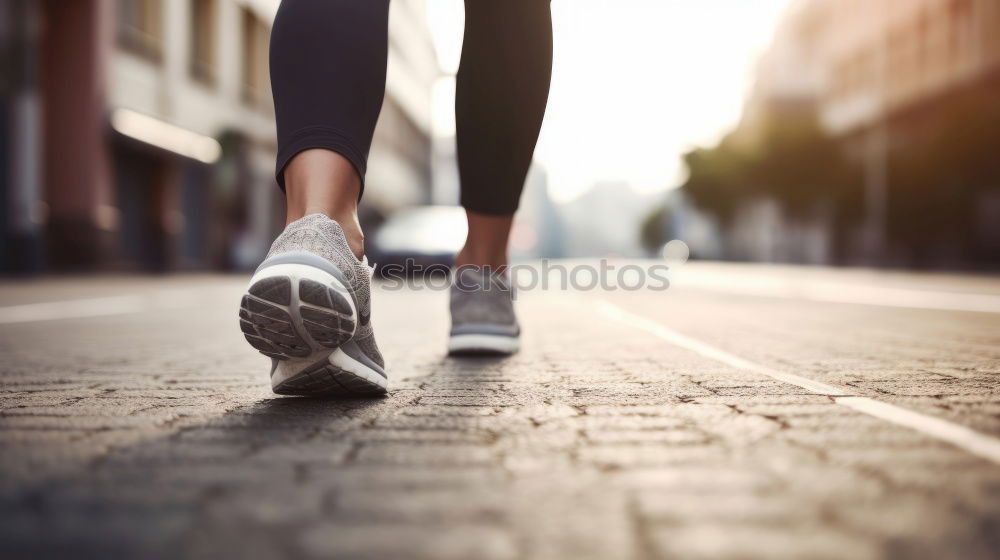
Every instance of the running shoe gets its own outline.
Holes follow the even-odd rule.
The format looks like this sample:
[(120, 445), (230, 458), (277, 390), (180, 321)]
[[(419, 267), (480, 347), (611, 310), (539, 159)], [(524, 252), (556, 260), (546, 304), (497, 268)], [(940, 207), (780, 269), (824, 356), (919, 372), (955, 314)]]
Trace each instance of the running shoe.
[(240, 306), (240, 327), (250, 345), (272, 359), (271, 383), (274, 393), (292, 395), (378, 394), (386, 392), (388, 382), (383, 359), (376, 345), (370, 320), (370, 288), (371, 272), (366, 259), (359, 261), (352, 253), (340, 224), (321, 214), (311, 214), (291, 223), (274, 242), (266, 258), (253, 275)]
[(517, 352), (520, 347), (520, 328), (514, 312), (512, 287), (509, 274), (493, 274), (487, 271), (462, 266), (454, 271), (450, 294), (451, 327), (448, 350), (451, 355), (508, 355)]

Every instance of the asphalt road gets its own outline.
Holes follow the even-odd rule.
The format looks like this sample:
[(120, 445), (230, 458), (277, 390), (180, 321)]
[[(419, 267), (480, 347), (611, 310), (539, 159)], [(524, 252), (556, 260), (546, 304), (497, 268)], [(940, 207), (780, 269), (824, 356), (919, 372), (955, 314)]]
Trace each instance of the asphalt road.
[(518, 304), (525, 333), (524, 350), (508, 360), (445, 358), (446, 292), (429, 289), (377, 289), (373, 321), (390, 369), (391, 393), (385, 398), (324, 400), (274, 397), (268, 388), (268, 360), (248, 349), (237, 326), (236, 309), (245, 278), (229, 276), (77, 277), (0, 282), (0, 557), (241, 557), (490, 559), (609, 558), (996, 558), (1000, 553), (1000, 278), (691, 263), (672, 272), (668, 291), (523, 290)]

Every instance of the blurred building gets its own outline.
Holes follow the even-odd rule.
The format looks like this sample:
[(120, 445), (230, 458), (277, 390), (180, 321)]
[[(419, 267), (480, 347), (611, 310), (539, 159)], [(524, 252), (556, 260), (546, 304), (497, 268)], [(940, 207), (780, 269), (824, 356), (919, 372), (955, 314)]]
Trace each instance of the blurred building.
[(819, 32), (825, 21), (821, 3), (793, 1), (787, 8), (776, 28), (769, 48), (759, 58), (756, 63), (753, 82), (745, 100), (740, 122), (734, 133), (735, 140), (743, 145), (751, 145), (758, 140), (768, 119), (773, 115), (787, 115), (813, 111), (817, 105), (819, 94), (823, 89), (826, 77), (822, 60), (822, 37)]
[[(985, 148), (995, 153), (995, 141), (973, 130), (979, 125), (995, 129), (1000, 125), (986, 110), (978, 117), (971, 115), (1000, 98), (1000, 3), (996, 0), (919, 0), (907, 2), (843, 3), (829, 2), (824, 57), (828, 80), (821, 94), (821, 116), (827, 129), (838, 137), (852, 159), (864, 167), (864, 224), (855, 235), (844, 240), (849, 252), (884, 258), (895, 264), (960, 266), (1000, 264), (1000, 180), (994, 176), (992, 182), (977, 169), (976, 153)], [(935, 146), (922, 145), (936, 138)], [(934, 184), (924, 185), (929, 176)]]
[(535, 160), (529, 169), (512, 230), (510, 249), (512, 259), (559, 258), (564, 256), (566, 244), (564, 226), (560, 210), (552, 199), (549, 190), (548, 173), (544, 167)]
[[(16, 270), (111, 267), (159, 270), (181, 268), (244, 268), (255, 264), (283, 224), (284, 202), (274, 182), (275, 131), (267, 64), (270, 29), (278, 0), (10, 0), (0, 4), (0, 58), (4, 68), (0, 105), (0, 192), (2, 199), (3, 270)], [(438, 71), (420, 0), (393, 3), (387, 95), (372, 151), (366, 191), (370, 214), (387, 213), (397, 206), (425, 202), (430, 188), (430, 90)]]
[(375, 133), (367, 172), (364, 204), (369, 212), (384, 216), (402, 207), (431, 202), (432, 118), (432, 98), (434, 85), (442, 74), (426, 20), (425, 0), (395, 0), (390, 3), (389, 53), (386, 96)]
[(565, 256), (572, 257), (635, 257), (646, 256), (646, 251), (642, 248), (639, 228), (622, 226), (625, 224), (641, 224), (646, 215), (662, 200), (662, 193), (648, 194), (637, 192), (628, 181), (614, 180), (602, 180), (594, 183), (592, 187), (573, 199), (560, 205), (558, 211), (565, 230)]
[(851, 133), (881, 119), (897, 116), (904, 111), (918, 110), (920, 105), (933, 103), (957, 89), (996, 79), (1000, 64), (1000, 4), (994, 0), (909, 0), (905, 2), (844, 0), (809, 0), (816, 10), (825, 12), (821, 19), (822, 65), (827, 76), (821, 96), (823, 119), (831, 131), (840, 134)]
[(741, 204), (726, 233), (729, 257), (800, 262), (831, 262), (910, 266), (1000, 266), (1000, 181), (994, 156), (998, 113), (992, 109), (1000, 95), (1000, 3), (995, 0), (792, 0), (786, 10), (769, 48), (759, 60), (740, 126), (732, 134), (733, 143), (751, 151), (771, 124), (813, 114), (857, 171), (857, 197), (842, 192), (816, 203), (803, 218), (791, 220), (773, 200), (759, 200)]

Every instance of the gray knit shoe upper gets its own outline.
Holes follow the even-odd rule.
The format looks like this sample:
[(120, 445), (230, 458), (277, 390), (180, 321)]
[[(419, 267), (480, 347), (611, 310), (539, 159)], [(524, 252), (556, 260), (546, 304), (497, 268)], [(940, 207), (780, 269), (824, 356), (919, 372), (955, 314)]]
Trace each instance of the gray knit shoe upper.
[(355, 306), (358, 311), (358, 324), (352, 340), (365, 355), (380, 367), (384, 367), (384, 360), (376, 345), (370, 320), (371, 306), (370, 283), (372, 271), (367, 264), (367, 259), (360, 261), (356, 258), (350, 248), (342, 228), (337, 222), (322, 214), (310, 214), (288, 225), (282, 234), (274, 241), (264, 263), (285, 254), (306, 252), (314, 254), (330, 262), (343, 275), (341, 279), (350, 290)]
[(489, 335), (511, 337), (517, 337), (521, 332), (514, 312), (513, 301), (514, 294), (509, 275), (496, 275), (480, 269), (462, 267), (454, 271), (450, 295), (450, 306), (452, 323), (451, 336), (468, 335)]

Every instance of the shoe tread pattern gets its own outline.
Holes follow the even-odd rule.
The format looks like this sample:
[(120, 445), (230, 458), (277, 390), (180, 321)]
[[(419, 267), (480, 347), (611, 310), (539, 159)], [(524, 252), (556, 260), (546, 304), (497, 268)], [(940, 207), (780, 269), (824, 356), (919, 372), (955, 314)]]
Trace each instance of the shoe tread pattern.
[(322, 346), (335, 349), (350, 340), (355, 330), (355, 323), (349, 317), (353, 314), (349, 303), (344, 295), (333, 289), (320, 283), (309, 279), (300, 279), (299, 284), (299, 300), (309, 306), (301, 305), (299, 309), (304, 328), (315, 341)]
[(239, 315), (240, 319), (240, 327), (249, 344), (268, 357), (284, 360), (293, 357), (301, 358), (308, 356), (311, 352), (309, 345), (297, 332), (293, 325), (292, 318), (283, 306), (289, 306), (291, 299), (291, 283), (289, 278), (280, 276), (262, 279), (251, 286), (248, 294), (242, 298)]

